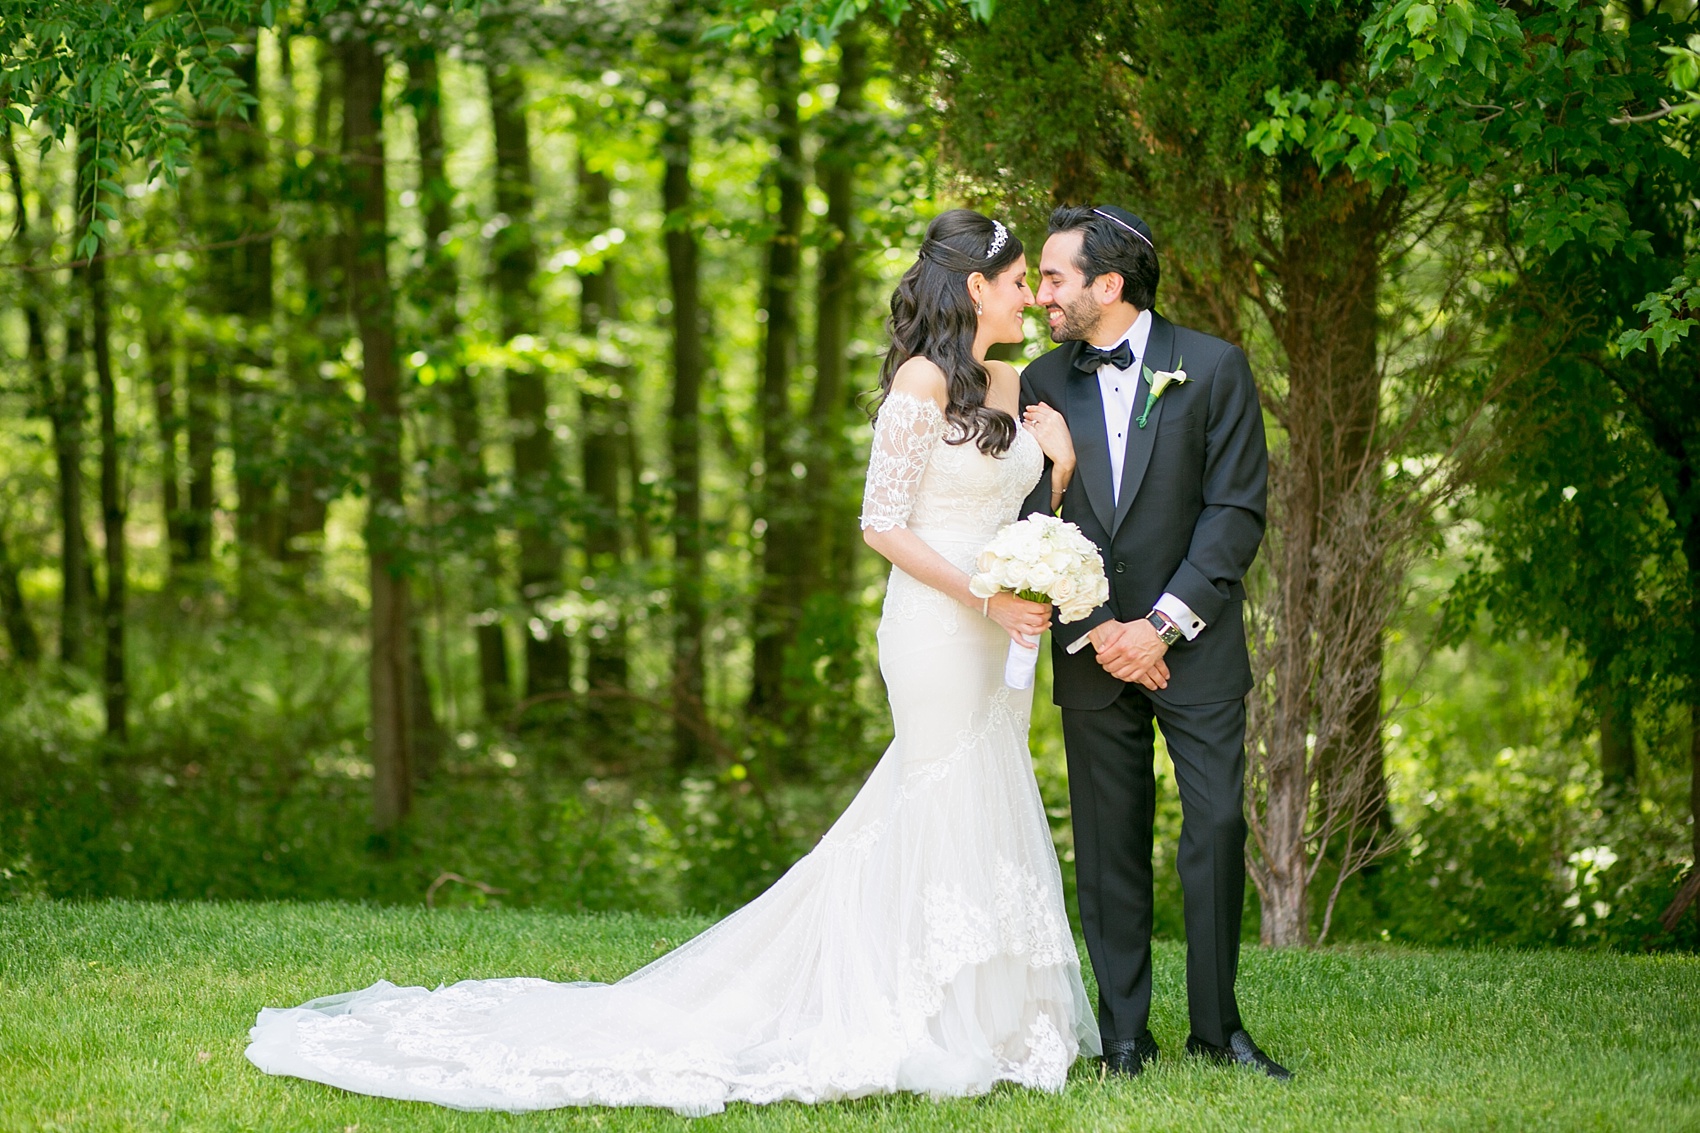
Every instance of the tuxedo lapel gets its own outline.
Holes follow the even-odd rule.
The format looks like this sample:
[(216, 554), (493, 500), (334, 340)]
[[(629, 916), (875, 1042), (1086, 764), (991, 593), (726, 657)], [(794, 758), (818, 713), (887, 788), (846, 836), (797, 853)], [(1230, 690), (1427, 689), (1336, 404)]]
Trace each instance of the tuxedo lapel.
[(1111, 521), (1114, 511), (1112, 475), (1101, 390), (1094, 375), (1084, 373), (1073, 367), (1073, 362), (1085, 345), (1076, 340), (1070, 344), (1065, 362), (1067, 366), (1065, 415), (1076, 452), (1076, 477), (1081, 481), (1094, 514), (1107, 533), (1112, 532)]
[(1174, 327), (1168, 320), (1153, 312), (1151, 328), (1144, 357), (1133, 419), (1130, 424), (1123, 468), (1123, 478), (1112, 524), (1108, 529), (1113, 536), (1129, 512), (1149, 465), (1165, 401), (1161, 397), (1153, 407), (1144, 428), (1137, 427), (1137, 419), (1144, 408), (1144, 400), (1149, 392), (1149, 384), (1143, 380), (1143, 369), (1147, 367), (1153, 371), (1164, 371), (1173, 369)]

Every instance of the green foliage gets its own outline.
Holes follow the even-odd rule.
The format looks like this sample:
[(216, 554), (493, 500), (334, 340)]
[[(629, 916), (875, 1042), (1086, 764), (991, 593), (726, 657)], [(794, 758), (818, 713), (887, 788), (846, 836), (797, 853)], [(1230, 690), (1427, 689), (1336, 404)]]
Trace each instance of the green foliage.
[(148, 5), (137, 2), (108, 3), (95, 0), (57, 0), (53, 3), (15, 6), (0, 23), (0, 84), (7, 118), (18, 125), (41, 124), (43, 149), (75, 132), (88, 198), (77, 202), (78, 213), (87, 217), (73, 255), (91, 257), (113, 234), (117, 203), (123, 200), (121, 163), (136, 161), (146, 164), (148, 178), (174, 185), (189, 163), (192, 129), (182, 98), (186, 95), (214, 115), (241, 115), (253, 100), (234, 73), (238, 35), (231, 27), (246, 25), (254, 9), (250, 0), (208, 0), (201, 4)]
[(1682, 27), (1658, 9), (1625, 22), (1605, 3), (1544, 0), (1519, 11), (1483, 0), (1434, 4), (1410, 0), (1376, 3), (1362, 29), (1371, 62), (1364, 75), (1307, 88), (1271, 87), (1267, 95), (1270, 112), (1249, 129), (1245, 140), (1265, 153), (1305, 152), (1326, 172), (1338, 165), (1376, 186), (1450, 183), (1458, 192), (1467, 180), (1486, 184), (1498, 199), (1513, 240), (1552, 252), (1575, 240), (1603, 251), (1646, 252), (1646, 237), (1630, 218), (1627, 189), (1644, 175), (1688, 160), (1667, 144), (1662, 130), (1631, 122), (1639, 108), (1658, 107), (1670, 86), (1656, 60), (1680, 42)]
[[(142, 655), (134, 745), (117, 750), (100, 738), (97, 689), (85, 674), (62, 670), (52, 682), (0, 671), (0, 899), (125, 897), (141, 899), (337, 899), (416, 904), (440, 873), (451, 872), (503, 891), (493, 895), (451, 884), (435, 900), (594, 910), (730, 910), (763, 890), (817, 839), (867, 768), (839, 749), (819, 781), (760, 784), (743, 764), (678, 783), (665, 774), (668, 719), (647, 713), (600, 745), (564, 755), (560, 736), (595, 737), (598, 726), (570, 715), (516, 734), (462, 732), (420, 790), (415, 818), (394, 842), (372, 842), (360, 658), (343, 637), (354, 611), (319, 600), (275, 603), (262, 619), (225, 620), (214, 603), (152, 602), (134, 625)], [(597, 772), (612, 756), (625, 766), (615, 775)]]
[(1453, 777), (1400, 816), (1410, 833), (1407, 846), (1364, 881), (1364, 899), (1380, 906), (1378, 916), (1363, 918), (1359, 932), (1379, 924), (1393, 939), (1431, 946), (1469, 946), (1488, 940), (1505, 947), (1604, 947), (1635, 951), (1649, 948), (1693, 950), (1700, 941), (1700, 931), (1690, 917), (1669, 934), (1656, 919), (1682, 883), (1684, 848), (1655, 808), (1606, 811), (1589, 804), (1600, 788), (1593, 768), (1570, 752), (1506, 749), (1483, 769)]
[(1700, 322), (1700, 258), (1690, 260), (1683, 274), (1673, 278), (1666, 289), (1650, 293), (1634, 309), (1647, 317), (1647, 326), (1626, 328), (1618, 337), (1617, 346), (1624, 354), (1633, 354), (1650, 346), (1657, 355), (1664, 356)]
[[(1615, 687), (1634, 687), (1638, 698), (1667, 706), (1680, 700), (1690, 662), (1686, 645), (1687, 583), (1680, 532), (1662, 498), (1663, 461), (1621, 385), (1613, 380), (1613, 362), (1597, 354), (1598, 339), (1559, 354), (1535, 377), (1514, 387), (1503, 397), (1505, 459), (1488, 480), (1493, 489), (1477, 503), (1482, 535), (1453, 591), (1446, 639), (1456, 643), (1479, 609), (1489, 612), (1499, 632), (1531, 631), (1546, 639), (1567, 640), (1595, 665), (1582, 680), (1583, 691), (1602, 694)], [(1559, 279), (1577, 278), (1569, 267), (1558, 270)]]
[[(1472, 576), (1450, 555), (1419, 572), (1419, 600), (1389, 643), (1388, 690), (1403, 699), (1386, 737), (1393, 817), (1406, 839), (1395, 853), (1348, 886), (1336, 917), (1340, 939), (1386, 939), (1429, 945), (1567, 946), (1635, 950), (1693, 949), (1700, 941), (1700, 919), (1687, 917), (1669, 934), (1656, 920), (1675, 894), (1691, 854), (1684, 820), (1690, 781), (1684, 707), (1650, 694), (1637, 702), (1634, 725), (1644, 747), (1634, 790), (1606, 789), (1594, 742), (1588, 657), (1535, 627), (1513, 629), (1485, 616), (1464, 633), (1443, 620), (1456, 614), (1454, 580)], [(1455, 644), (1436, 648), (1443, 635)]]

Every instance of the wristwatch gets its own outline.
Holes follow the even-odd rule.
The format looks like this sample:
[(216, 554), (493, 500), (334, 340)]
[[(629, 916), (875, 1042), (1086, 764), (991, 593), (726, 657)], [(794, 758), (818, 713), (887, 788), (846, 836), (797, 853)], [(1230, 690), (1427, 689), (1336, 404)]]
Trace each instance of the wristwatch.
[(1156, 629), (1159, 638), (1166, 647), (1171, 647), (1183, 637), (1183, 632), (1179, 625), (1170, 620), (1165, 614), (1153, 609), (1148, 615), (1146, 620)]

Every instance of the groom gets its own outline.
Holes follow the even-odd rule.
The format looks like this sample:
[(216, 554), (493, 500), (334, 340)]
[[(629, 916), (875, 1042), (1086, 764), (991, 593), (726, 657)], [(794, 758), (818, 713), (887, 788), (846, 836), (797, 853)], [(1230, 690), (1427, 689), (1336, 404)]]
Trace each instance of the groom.
[[(1054, 698), (1062, 710), (1073, 818), (1079, 907), (1099, 991), (1099, 1019), (1108, 1070), (1133, 1077), (1159, 1054), (1150, 1030), (1155, 726), (1162, 728), (1184, 808), (1177, 862), (1184, 894), (1191, 1054), (1252, 1066), (1279, 1080), (1291, 1075), (1258, 1048), (1243, 1028), (1234, 993), (1245, 885), (1243, 800), (1245, 697), (1252, 684), (1242, 617), (1243, 583), (1264, 531), (1267, 460), (1261, 411), (1245, 355), (1225, 341), (1172, 324), (1152, 310), (1160, 273), (1151, 231), (1124, 208), (1107, 206), (1057, 208), (1041, 258), (1038, 303), (1046, 308), (1055, 349), (1033, 362), (1022, 375), (1023, 406), (1044, 401), (1067, 418), (1078, 460), (1059, 513), (1097, 543), (1109, 577), (1110, 599), (1083, 621), (1053, 630)], [(1049, 512), (1052, 469), (1048, 466), (1022, 513)]]

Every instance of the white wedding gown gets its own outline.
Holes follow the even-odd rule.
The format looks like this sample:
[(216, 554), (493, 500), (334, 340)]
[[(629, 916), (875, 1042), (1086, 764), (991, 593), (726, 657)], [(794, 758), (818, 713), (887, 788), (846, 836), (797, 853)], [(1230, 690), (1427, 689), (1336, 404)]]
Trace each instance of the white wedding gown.
[[(893, 569), (877, 639), (896, 737), (853, 802), (816, 847), (760, 897), (677, 949), (613, 985), (512, 978), (462, 982), (433, 990), (380, 982), (367, 989), (260, 1012), (246, 1054), (257, 1067), (365, 1093), (468, 1109), (531, 1110), (576, 1105), (659, 1106), (692, 1116), (720, 1112), (728, 1102), (827, 1101), (903, 1090), (939, 1096), (980, 1095), (1002, 1080), (1056, 1092), (1078, 1054), (1100, 1052), (1063, 903), (1060, 872), (1026, 747), (1032, 692), (1010, 690), (1001, 679), (1009, 639), (995, 623)], [(1001, 525), (1013, 520), (1042, 467), (1038, 442), (1023, 429), (1002, 459), (944, 441), (946, 421), (932, 402), (893, 394), (880, 413), (865, 495), (864, 528), (906, 526), (964, 570)]]

